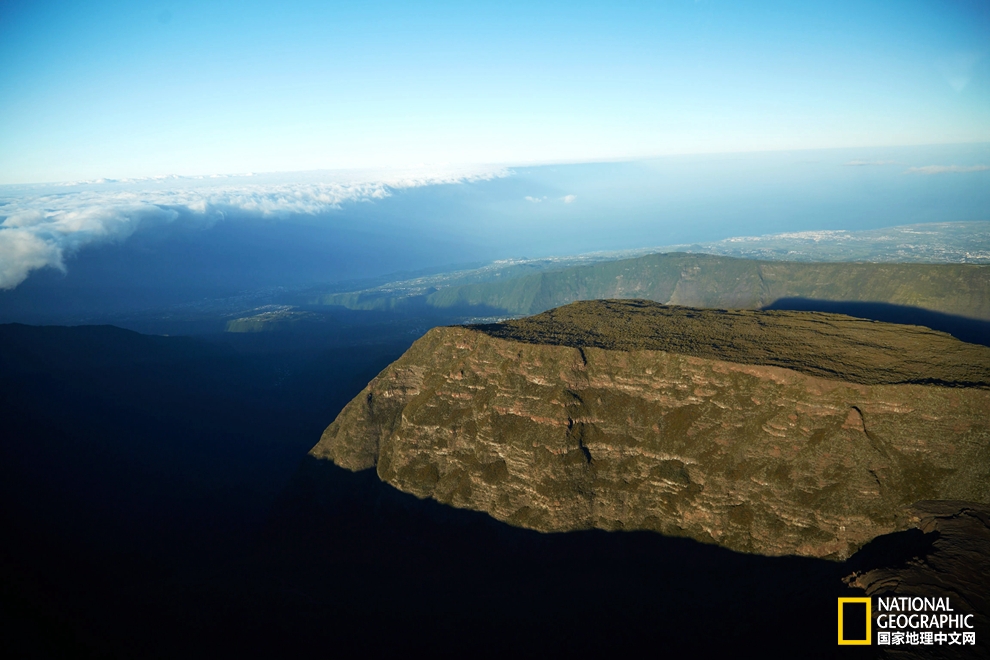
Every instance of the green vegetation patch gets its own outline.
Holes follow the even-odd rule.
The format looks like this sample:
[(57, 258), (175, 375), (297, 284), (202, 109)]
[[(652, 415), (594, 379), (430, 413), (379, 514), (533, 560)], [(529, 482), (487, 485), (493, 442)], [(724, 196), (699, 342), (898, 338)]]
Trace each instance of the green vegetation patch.
[(711, 308), (762, 308), (782, 299), (796, 298), (850, 302), (876, 302), (924, 309), (976, 319), (990, 319), (990, 266), (967, 264), (879, 263), (817, 263), (755, 260), (695, 254), (669, 253), (595, 264), (530, 275), (513, 280), (444, 288), (426, 297), (427, 305), (440, 308), (467, 306), (498, 308), (510, 314), (534, 314), (578, 300), (609, 299), (644, 299), (664, 303)]
[(990, 348), (958, 341), (949, 335), (918, 326), (897, 325), (832, 314), (812, 312), (700, 309), (665, 305), (644, 300), (605, 300), (578, 302), (523, 319), (469, 327), (490, 336), (527, 343), (626, 351), (655, 350), (738, 363), (782, 367), (811, 375), (869, 385), (913, 383), (960, 387), (990, 387)]

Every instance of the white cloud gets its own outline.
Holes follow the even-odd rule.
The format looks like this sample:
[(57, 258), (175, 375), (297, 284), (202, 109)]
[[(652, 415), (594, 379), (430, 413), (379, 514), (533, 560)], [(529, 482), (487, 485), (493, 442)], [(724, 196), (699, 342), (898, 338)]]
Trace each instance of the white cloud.
[(0, 288), (13, 288), (22, 282), (31, 270), (49, 266), (65, 271), (61, 249), (55, 244), (35, 235), (27, 228), (16, 227), (0, 231)]
[(881, 166), (898, 164), (897, 161), (889, 160), (878, 160), (874, 161), (858, 159), (854, 159), (844, 164), (847, 166)]
[(388, 172), (355, 171), (330, 173), (320, 172), (257, 176), (252, 174), (226, 177), (157, 177), (139, 180), (101, 180), (44, 186), (0, 186), (0, 289), (12, 289), (24, 281), (32, 270), (50, 266), (65, 271), (64, 257), (86, 245), (125, 240), (141, 226), (169, 223), (185, 214), (206, 227), (222, 220), (233, 211), (269, 217), (322, 213), (339, 208), (342, 203), (368, 201), (388, 197), (392, 190), (421, 186), (460, 183), (491, 179), (509, 174), (507, 170), (486, 168), (418, 168)]
[(912, 167), (907, 170), (906, 173), (922, 174), (927, 175), (946, 173), (961, 173), (985, 171), (990, 170), (990, 166), (984, 165), (963, 166), (955, 165), (950, 165), (946, 166), (940, 165), (928, 165), (930, 166)]
[[(528, 202), (535, 203), (541, 203), (550, 199), (546, 196), (539, 197), (527, 196), (523, 198)], [(576, 195), (570, 194), (559, 198), (555, 198), (555, 200), (558, 199), (564, 203), (567, 204), (573, 203), (576, 199)]]

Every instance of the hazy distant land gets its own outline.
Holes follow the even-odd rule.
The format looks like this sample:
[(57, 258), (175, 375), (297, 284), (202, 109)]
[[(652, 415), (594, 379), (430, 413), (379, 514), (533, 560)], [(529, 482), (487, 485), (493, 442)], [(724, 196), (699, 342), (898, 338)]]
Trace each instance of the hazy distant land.
[[(446, 322), (484, 322), (536, 313), (577, 300), (613, 297), (649, 299), (665, 303), (697, 306), (756, 309), (771, 306), (799, 309), (808, 307), (801, 301), (888, 305), (879, 320), (911, 322), (953, 332), (955, 319), (989, 319), (985, 293), (990, 275), (990, 221), (911, 225), (859, 232), (823, 231), (732, 238), (711, 243), (669, 246), (540, 259), (501, 260), (482, 266), (394, 281), (355, 291), (322, 293), (310, 290), (287, 295), (282, 303), (264, 306), (227, 320), (227, 332), (271, 331), (321, 319), (320, 311), (335, 309), (449, 316)], [(822, 310), (875, 317), (877, 310), (832, 308)], [(971, 342), (981, 329), (967, 328), (955, 336)], [(906, 319), (907, 313), (931, 311), (923, 318)]]
[(687, 251), (749, 258), (796, 261), (859, 261), (877, 263), (897, 262), (902, 263), (964, 263), (983, 264), (990, 263), (990, 222), (986, 221), (917, 224), (862, 231), (831, 230), (794, 232), (752, 237), (735, 237), (709, 243), (667, 246), (656, 251)]
[[(338, 305), (352, 309), (393, 309), (409, 298), (434, 294), (441, 289), (490, 282), (504, 282), (539, 272), (558, 271), (573, 267), (632, 258), (658, 253), (684, 252), (776, 261), (959, 264), (990, 264), (990, 221), (918, 224), (863, 231), (830, 230), (736, 237), (708, 243), (669, 245), (631, 250), (599, 252), (581, 255), (528, 259), (523, 258), (497, 261), (485, 266), (390, 282), (367, 289), (310, 296), (305, 302), (309, 304)], [(543, 310), (505, 309), (509, 314), (532, 313)]]

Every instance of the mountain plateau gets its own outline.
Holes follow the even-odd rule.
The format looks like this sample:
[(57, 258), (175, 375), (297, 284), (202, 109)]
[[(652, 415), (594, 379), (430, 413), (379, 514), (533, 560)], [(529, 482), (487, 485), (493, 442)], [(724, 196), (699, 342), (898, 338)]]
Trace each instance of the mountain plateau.
[(589, 529), (657, 531), (753, 553), (845, 559), (873, 538), (913, 526), (909, 507), (920, 500), (990, 501), (990, 350), (923, 327), (888, 324), (840, 315), (813, 312), (692, 309), (636, 300), (579, 302), (529, 318), (490, 325), (434, 328), (373, 380), (328, 427), (310, 455), (354, 471), (375, 468), (379, 477), (402, 491), (461, 508), (479, 510), (513, 525), (549, 532)]

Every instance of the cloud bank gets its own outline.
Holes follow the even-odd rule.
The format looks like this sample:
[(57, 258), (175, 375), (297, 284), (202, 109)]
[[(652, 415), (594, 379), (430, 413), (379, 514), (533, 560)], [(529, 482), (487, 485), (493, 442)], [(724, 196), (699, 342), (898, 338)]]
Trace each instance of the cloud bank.
[(946, 166), (942, 165), (928, 165), (930, 166), (912, 167), (907, 170), (906, 173), (930, 175), (945, 173), (961, 173), (985, 171), (990, 170), (990, 166), (986, 165), (976, 165), (968, 166), (950, 165)]
[[(525, 196), (524, 198), (527, 202), (538, 204), (549, 200), (548, 196), (537, 197), (529, 196)], [(559, 202), (560, 201), (566, 204), (571, 204), (577, 199), (576, 195), (572, 194), (567, 195), (559, 198)]]
[(898, 164), (897, 161), (891, 160), (874, 160), (854, 159), (844, 164), (847, 166), (882, 166)]
[(127, 240), (139, 227), (170, 223), (184, 216), (206, 228), (236, 213), (276, 218), (305, 214), (314, 215), (338, 209), (343, 203), (369, 201), (389, 197), (392, 190), (429, 185), (465, 183), (509, 175), (505, 169), (477, 168), (319, 173), (302, 173), (291, 175), (188, 177), (173, 176), (139, 180), (102, 180), (42, 186), (0, 186), (0, 289), (14, 289), (34, 270), (50, 266), (65, 271), (65, 257), (86, 246)]

